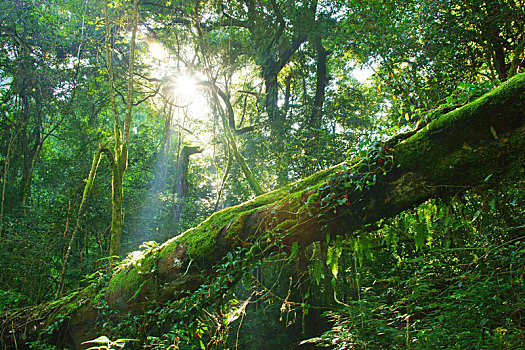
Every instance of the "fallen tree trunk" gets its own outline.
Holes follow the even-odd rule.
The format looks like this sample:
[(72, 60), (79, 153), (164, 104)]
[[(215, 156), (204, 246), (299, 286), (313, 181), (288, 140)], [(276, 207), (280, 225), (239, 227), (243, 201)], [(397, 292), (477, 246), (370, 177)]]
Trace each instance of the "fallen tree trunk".
[(133, 259), (114, 274), (106, 287), (92, 286), (65, 299), (12, 315), (2, 316), (2, 348), (9, 348), (17, 338), (19, 348), (23, 338), (31, 339), (38, 329), (49, 325), (51, 317), (67, 314), (70, 318), (66, 325), (57, 330), (67, 336), (69, 343), (78, 345), (82, 341), (96, 337), (96, 330), (91, 326), (98, 314), (94, 306), (97, 299), (105, 298), (111, 307), (119, 312), (139, 312), (151, 300), (162, 302), (175, 299), (198, 288), (214, 271), (213, 267), (238, 246), (249, 250), (257, 242), (268, 245), (277, 240), (284, 246), (298, 245), (305, 246), (315, 241), (324, 240), (327, 234), (333, 236), (351, 233), (363, 226), (394, 215), (421, 203), (429, 198), (458, 193), (474, 186), (499, 182), (505, 179), (523, 179), (525, 144), (525, 74), (521, 74), (472, 103), (439, 117), (406, 140), (388, 142), (371, 149), (363, 159), (355, 159), (317, 173), (306, 179), (258, 197), (240, 205), (217, 212), (198, 226)]

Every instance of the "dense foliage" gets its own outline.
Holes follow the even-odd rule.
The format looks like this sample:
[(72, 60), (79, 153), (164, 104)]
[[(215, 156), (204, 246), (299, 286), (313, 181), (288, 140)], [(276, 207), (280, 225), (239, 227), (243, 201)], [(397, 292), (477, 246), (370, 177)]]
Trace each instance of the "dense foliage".
[(523, 346), (524, 336), (521, 325), (523, 314), (523, 277), (525, 262), (523, 235), (523, 184), (508, 186), (504, 190), (473, 192), (461, 199), (445, 202), (431, 201), (384, 224), (381, 229), (373, 233), (361, 233), (357, 239), (366, 242), (342, 247), (350, 258), (357, 256), (357, 264), (348, 263), (343, 283), (338, 281), (336, 290), (340, 299), (347, 300), (345, 305), (327, 313), (335, 325), (322, 336), (309, 341), (333, 348), (423, 348), (476, 349), (519, 348)]
[[(459, 108), (525, 69), (525, 5), (517, 0), (380, 1), (322, 0), (135, 1), (111, 0), (2, 0), (0, 10), (0, 311), (8, 313), (57, 298), (93, 283), (106, 284), (115, 266), (115, 253), (128, 262), (199, 223), (214, 212), (238, 204), (353, 157), (385, 171), (393, 164), (382, 142), (393, 135), (420, 129), (440, 113)], [(256, 256), (247, 248), (232, 252), (216, 268), (216, 277), (190, 296), (149, 308), (143, 313), (120, 319), (100, 296), (98, 327), (100, 344), (123, 343), (136, 348), (256, 348), (260, 349), (326, 347), (335, 349), (428, 348), (488, 349), (525, 347), (523, 320), (525, 309), (525, 183), (494, 183), (489, 176), (481, 187), (465, 192), (451, 183), (447, 198), (434, 198), (391, 219), (302, 248), (285, 249), (276, 241)], [(53, 339), (45, 338), (65, 320), (59, 320), (46, 329), (32, 348), (52, 347)], [(348, 196), (332, 191), (325, 205), (351, 205)], [(360, 190), (375, 183), (375, 175), (362, 172), (355, 181)], [(525, 165), (515, 171), (523, 176)]]

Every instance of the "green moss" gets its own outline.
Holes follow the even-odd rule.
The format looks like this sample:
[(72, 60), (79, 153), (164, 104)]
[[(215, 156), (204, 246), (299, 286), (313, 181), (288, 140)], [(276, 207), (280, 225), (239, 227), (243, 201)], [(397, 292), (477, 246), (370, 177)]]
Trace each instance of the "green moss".
[(428, 136), (427, 134), (439, 129), (446, 127), (450, 127), (463, 119), (465, 115), (483, 115), (486, 110), (495, 105), (500, 106), (507, 105), (510, 100), (516, 100), (516, 104), (511, 105), (513, 109), (525, 103), (521, 102), (525, 96), (524, 88), (525, 84), (525, 73), (518, 75), (496, 88), (490, 91), (476, 100), (462, 107), (452, 111), (436, 119), (429, 124), (424, 132), (416, 133), (413, 138), (421, 139)]
[(244, 211), (240, 206), (228, 208), (216, 213), (199, 225), (193, 229), (186, 231), (178, 241), (183, 242), (187, 248), (187, 254), (193, 259), (204, 259), (211, 253), (215, 246), (217, 241), (217, 237), (221, 230), (239, 217)]
[[(315, 203), (319, 200), (321, 196), (319, 188), (320, 186), (325, 184), (327, 182), (321, 182), (312, 190), (310, 190), (299, 197), (297, 202), (295, 206), (298, 207), (295, 211), (299, 214), (305, 212), (310, 212), (315, 209), (314, 204)], [(307, 195), (306, 201), (303, 197)]]
[(128, 289), (128, 286), (133, 282), (129, 279), (128, 275), (128, 271), (124, 270), (121, 270), (113, 276), (110, 280), (108, 284), (107, 289), (108, 294), (112, 295), (116, 295), (119, 294), (119, 291), (125, 288)]
[(281, 233), (286, 234), (288, 230), (295, 226), (297, 224), (297, 220), (293, 219), (289, 219), (282, 222), (274, 228), (275, 233)]
[(297, 191), (287, 195), (282, 201), (287, 204), (283, 205), (281, 202), (281, 207), (287, 207), (287, 208), (290, 212), (297, 213), (300, 209), (303, 204), (300, 200), (303, 192), (301, 191)]
[(307, 203), (312, 203), (317, 201), (320, 197), (320, 192), (318, 191), (316, 191), (310, 195), (307, 200)]
[(257, 209), (252, 209), (243, 212), (238, 215), (237, 218), (232, 221), (230, 227), (228, 228), (226, 238), (233, 241), (237, 241), (239, 236), (239, 234), (243, 229), (245, 225), (247, 218)]
[(226, 238), (234, 240), (238, 233), (244, 226), (245, 221), (255, 210), (266, 206), (270, 204), (275, 204), (278, 199), (292, 200), (297, 203), (297, 199), (301, 196), (301, 189), (306, 188), (308, 184), (313, 183), (315, 179), (320, 178), (319, 174), (315, 174), (304, 182), (302, 181), (259, 196), (251, 200), (236, 206), (227, 208), (215, 213), (199, 225), (166, 242), (161, 248), (159, 255), (161, 259), (170, 255), (180, 243), (187, 247), (187, 254), (193, 259), (200, 259), (208, 257), (213, 250), (217, 242), (217, 238), (222, 229), (230, 224)]
[[(467, 180), (479, 173), (480, 175), (486, 173), (485, 168), (491, 164), (479, 164), (480, 154), (487, 152), (496, 154), (498, 145), (491, 145), (491, 150), (486, 149), (485, 142), (489, 140), (494, 140), (495, 129), (505, 131), (509, 122), (514, 117), (518, 121), (519, 106), (524, 104), (525, 94), (525, 74), (520, 74), (512, 79), (473, 102), (460, 108), (441, 116), (430, 123), (422, 130), (400, 144), (395, 146), (394, 160), (406, 170), (415, 170), (420, 173), (437, 178), (443, 178), (450, 177), (451, 172), (455, 173), (455, 179), (458, 184), (462, 184), (462, 179)], [(470, 132), (465, 134), (464, 129), (468, 126)], [(500, 122), (500, 118), (505, 120), (504, 124)], [(420, 156), (425, 153), (425, 157)], [(446, 134), (446, 138), (442, 137)]]
[[(156, 268), (157, 255), (161, 249), (157, 247), (144, 252), (137, 251), (130, 254), (127, 259), (115, 273), (108, 283), (107, 292), (110, 295), (122, 295), (125, 299), (129, 299), (130, 296), (140, 292), (142, 288), (152, 278), (147, 278), (152, 276)], [(128, 300), (124, 300), (126, 303)]]

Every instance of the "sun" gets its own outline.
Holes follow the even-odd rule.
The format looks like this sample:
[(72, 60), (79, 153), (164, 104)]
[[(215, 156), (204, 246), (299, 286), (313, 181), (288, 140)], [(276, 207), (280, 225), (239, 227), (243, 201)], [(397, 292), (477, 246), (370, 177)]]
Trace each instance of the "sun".
[(195, 98), (203, 94), (199, 91), (197, 82), (194, 78), (189, 75), (185, 74), (181, 74), (174, 79), (174, 91), (175, 97), (179, 98), (183, 100), (182, 102), (190, 103), (194, 102)]
[(199, 83), (200, 78), (199, 72), (187, 70), (186, 72), (179, 70), (179, 64), (182, 62), (177, 62), (174, 55), (170, 55), (170, 50), (160, 42), (152, 39), (146, 39), (147, 48), (147, 52), (142, 58), (144, 63), (150, 67), (150, 77), (162, 81), (169, 92), (168, 93), (174, 100), (175, 105), (184, 109), (195, 118), (202, 121), (206, 119), (209, 113), (209, 104), (202, 87)]
[(199, 120), (204, 121), (208, 115), (209, 111), (209, 104), (199, 83), (199, 80), (196, 76), (188, 74), (181, 74), (173, 78), (172, 82), (173, 90), (173, 95), (180, 106), (184, 106), (193, 117)]

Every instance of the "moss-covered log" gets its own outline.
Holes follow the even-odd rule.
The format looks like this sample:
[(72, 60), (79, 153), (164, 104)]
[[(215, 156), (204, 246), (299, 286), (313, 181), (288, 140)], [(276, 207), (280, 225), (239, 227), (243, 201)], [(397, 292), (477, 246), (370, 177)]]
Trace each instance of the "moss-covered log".
[[(353, 160), (317, 173), (306, 179), (258, 197), (240, 205), (217, 212), (198, 226), (170, 240), (123, 266), (111, 278), (104, 294), (97, 290), (91, 290), (91, 295), (104, 295), (111, 307), (120, 312), (128, 311), (139, 312), (150, 299), (160, 302), (176, 298), (185, 292), (195, 290), (213, 271), (213, 267), (229, 252), (240, 246), (249, 248), (255, 242), (270, 242), (277, 239), (289, 246), (296, 242), (303, 246), (325, 238), (326, 234), (335, 235), (346, 234), (383, 218), (390, 217), (422, 202), (431, 197), (454, 194), (483, 183), (487, 185), (507, 179), (518, 179), (523, 177), (525, 146), (525, 74), (521, 74), (472, 103), (439, 117), (409, 138), (396, 143), (390, 141), (371, 150), (366, 160)], [(64, 303), (64, 310), (72, 313), (66, 334), (74, 344), (96, 335), (90, 324), (97, 315), (89, 296), (74, 297), (74, 307), (67, 308), (72, 302)], [(16, 335), (20, 340), (22, 330), (4, 322), (2, 326), (2, 343), (11, 344)], [(10, 326), (12, 333), (6, 331)]]

